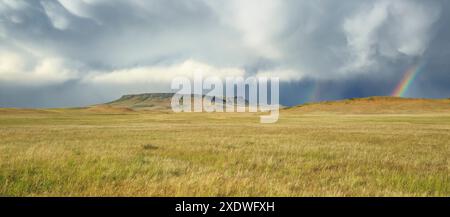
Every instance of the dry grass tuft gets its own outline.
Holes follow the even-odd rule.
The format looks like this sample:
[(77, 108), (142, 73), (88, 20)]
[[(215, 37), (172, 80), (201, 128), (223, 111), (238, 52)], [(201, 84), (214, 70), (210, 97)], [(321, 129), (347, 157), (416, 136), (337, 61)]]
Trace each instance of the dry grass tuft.
[(144, 148), (142, 149), (149, 150), (153, 150), (158, 149), (158, 147), (154, 145), (150, 144), (146, 144), (142, 146)]

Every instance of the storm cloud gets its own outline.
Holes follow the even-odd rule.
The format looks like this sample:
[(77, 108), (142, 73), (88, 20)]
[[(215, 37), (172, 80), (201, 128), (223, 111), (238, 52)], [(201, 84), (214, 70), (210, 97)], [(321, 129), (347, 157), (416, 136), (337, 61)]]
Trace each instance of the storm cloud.
[(422, 0), (354, 0), (338, 1), (328, 0), (318, 1), (234, 0), (222, 1), (190, 0), (186, 1), (166, 0), (139, 1), (135, 0), (0, 0), (0, 106), (15, 107), (36, 107), (80, 106), (104, 102), (128, 93), (170, 91), (170, 81), (174, 76), (190, 74), (199, 68), (208, 75), (224, 76), (237, 75), (267, 75), (278, 76), (282, 80), (280, 103), (289, 105), (310, 101), (379, 95), (389, 95), (401, 79), (405, 70), (414, 65), (421, 65), (421, 71), (406, 93), (410, 97), (450, 97), (450, 29), (449, 18), (450, 2), (443, 0), (428, 1)]

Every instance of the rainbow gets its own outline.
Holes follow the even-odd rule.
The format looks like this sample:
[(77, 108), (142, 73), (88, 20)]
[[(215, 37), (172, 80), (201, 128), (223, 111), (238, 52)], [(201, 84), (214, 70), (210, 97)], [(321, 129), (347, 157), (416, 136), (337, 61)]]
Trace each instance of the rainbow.
[(314, 102), (318, 100), (319, 100), (319, 98), (321, 93), (320, 92), (320, 88), (321, 90), (319, 83), (317, 82), (315, 82), (309, 92), (308, 98), (308, 102)]
[(410, 86), (413, 82), (420, 70), (420, 69), (419, 65), (416, 64), (405, 71), (401, 81), (398, 83), (394, 90), (391, 94), (391, 96), (404, 97), (405, 93), (406, 93)]

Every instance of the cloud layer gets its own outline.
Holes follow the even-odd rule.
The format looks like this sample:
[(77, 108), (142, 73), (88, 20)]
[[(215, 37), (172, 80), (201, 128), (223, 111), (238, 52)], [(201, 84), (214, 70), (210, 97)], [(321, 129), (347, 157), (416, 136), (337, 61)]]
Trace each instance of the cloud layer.
[[(203, 70), (208, 75), (226, 76), (231, 75), (264, 75), (279, 76), (283, 82), (281, 94), (288, 105), (308, 100), (312, 86), (323, 86), (319, 99), (389, 94), (406, 69), (415, 64), (426, 63), (424, 71), (409, 92), (409, 96), (426, 97), (448, 97), (450, 93), (448, 60), (450, 55), (444, 48), (449, 48), (450, 36), (448, 23), (450, 4), (446, 1), (384, 0), (308, 1), (244, 0), (214, 1), (198, 0), (182, 1), (170, 0), (130, 1), (112, 0), (0, 0), (0, 106), (61, 106), (93, 103), (114, 98), (118, 95), (133, 92), (167, 91), (172, 77), (179, 75), (189, 75), (194, 71)], [(75, 97), (70, 100), (65, 99), (70, 95)]]

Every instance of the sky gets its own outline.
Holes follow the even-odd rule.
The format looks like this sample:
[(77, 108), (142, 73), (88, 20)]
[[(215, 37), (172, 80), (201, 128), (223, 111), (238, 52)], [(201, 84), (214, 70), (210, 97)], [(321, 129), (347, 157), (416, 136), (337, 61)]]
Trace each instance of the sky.
[(280, 78), (280, 103), (286, 105), (293, 105), (306, 102), (378, 95), (389, 96), (443, 98), (450, 98), (450, 1), (444, 0), (284, 0), (184, 0), (0, 0), (0, 107), (60, 107), (83, 106), (110, 101), (126, 94), (150, 92), (169, 92), (171, 79), (177, 76), (188, 76), (201, 69), (205, 76), (275, 76)]

